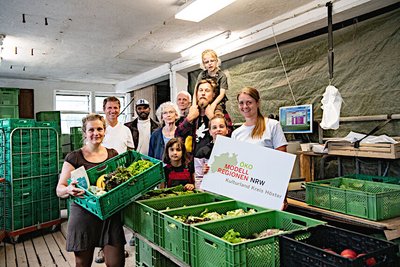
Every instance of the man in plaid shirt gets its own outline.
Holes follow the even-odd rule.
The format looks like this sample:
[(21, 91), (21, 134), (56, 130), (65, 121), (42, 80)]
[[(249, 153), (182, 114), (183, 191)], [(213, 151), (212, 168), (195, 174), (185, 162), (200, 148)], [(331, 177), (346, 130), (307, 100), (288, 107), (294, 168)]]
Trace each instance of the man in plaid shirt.
[(211, 79), (204, 79), (197, 83), (195, 92), (197, 92), (196, 99), (196, 105), (192, 105), (187, 116), (178, 126), (174, 135), (181, 138), (185, 141), (185, 145), (190, 156), (191, 160), (198, 150), (212, 141), (212, 138), (209, 133), (208, 124), (209, 120), (217, 113), (222, 113), (228, 122), (229, 136), (233, 129), (232, 122), (228, 113), (223, 114), (223, 113), (222, 110), (216, 109), (214, 113), (209, 106), (212, 102), (215, 96), (215, 82)]

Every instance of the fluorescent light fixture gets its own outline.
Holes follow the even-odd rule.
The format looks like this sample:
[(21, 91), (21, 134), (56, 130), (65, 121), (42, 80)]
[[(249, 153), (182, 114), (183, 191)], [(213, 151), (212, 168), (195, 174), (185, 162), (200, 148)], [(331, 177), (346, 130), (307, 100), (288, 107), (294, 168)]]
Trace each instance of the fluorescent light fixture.
[(182, 10), (179, 11), (175, 16), (176, 19), (198, 22), (215, 13), (237, 0), (193, 0), (185, 4)]
[(228, 30), (206, 39), (202, 41), (187, 48), (180, 52), (181, 56), (184, 57), (198, 55), (200, 55), (201, 52), (206, 49), (212, 49), (214, 50), (222, 45), (224, 45), (231, 35), (231, 32), (232, 31)]

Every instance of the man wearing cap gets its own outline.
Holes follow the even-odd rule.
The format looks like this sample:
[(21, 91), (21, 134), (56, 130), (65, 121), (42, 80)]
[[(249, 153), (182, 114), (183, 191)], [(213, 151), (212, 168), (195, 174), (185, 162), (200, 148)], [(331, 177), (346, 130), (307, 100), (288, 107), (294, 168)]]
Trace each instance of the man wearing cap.
[(135, 150), (144, 155), (148, 155), (149, 145), (151, 133), (159, 127), (159, 125), (149, 117), (151, 108), (150, 110), (149, 102), (145, 99), (137, 100), (135, 109), (138, 117), (134, 120), (125, 124), (130, 130), (132, 134)]

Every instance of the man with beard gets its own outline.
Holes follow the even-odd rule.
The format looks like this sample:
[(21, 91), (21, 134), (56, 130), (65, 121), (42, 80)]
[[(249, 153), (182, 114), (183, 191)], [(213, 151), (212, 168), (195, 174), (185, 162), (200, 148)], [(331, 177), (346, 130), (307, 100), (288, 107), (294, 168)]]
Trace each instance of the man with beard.
[(138, 117), (134, 120), (125, 124), (130, 130), (132, 134), (133, 140), (135, 146), (135, 150), (141, 154), (148, 155), (150, 137), (153, 131), (157, 129), (159, 126), (156, 122), (149, 118), (150, 110), (149, 102), (144, 99), (139, 99), (136, 103), (136, 107), (135, 109)]
[[(199, 80), (196, 86), (196, 104), (191, 106), (188, 114), (184, 120), (179, 124), (175, 133), (175, 136), (182, 138), (191, 155), (190, 159), (192, 159), (192, 155), (195, 155), (199, 149), (212, 141), (212, 138), (209, 133), (208, 126), (209, 120), (217, 113), (222, 114), (222, 110), (215, 110), (214, 112), (210, 106), (215, 96), (215, 87), (216, 85), (214, 81), (210, 79)], [(188, 146), (188, 137), (192, 137), (192, 142)], [(228, 114), (224, 114), (228, 121), (231, 121)], [(230, 128), (228, 133), (232, 133), (232, 128)]]

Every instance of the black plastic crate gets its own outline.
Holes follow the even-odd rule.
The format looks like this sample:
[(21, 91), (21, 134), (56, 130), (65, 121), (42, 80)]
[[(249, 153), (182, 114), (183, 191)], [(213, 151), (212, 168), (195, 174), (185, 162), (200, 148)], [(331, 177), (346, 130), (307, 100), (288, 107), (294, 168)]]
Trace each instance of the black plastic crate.
[[(281, 257), (280, 261), (282, 267), (289, 266), (303, 267), (314, 266), (335, 267), (339, 266), (347, 267), (382, 266), (393, 267), (400, 266), (400, 261), (397, 256), (398, 246), (394, 243), (375, 238), (365, 235), (331, 226), (319, 226), (310, 229), (280, 236), (280, 253)], [(340, 256), (340, 253), (345, 249), (352, 249), (358, 254), (364, 253), (365, 255), (355, 259), (351, 259)], [(374, 257), (376, 264), (367, 266), (366, 260)], [(339, 254), (335, 254), (323, 249), (330, 249)]]

